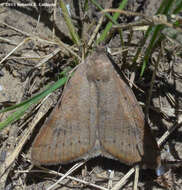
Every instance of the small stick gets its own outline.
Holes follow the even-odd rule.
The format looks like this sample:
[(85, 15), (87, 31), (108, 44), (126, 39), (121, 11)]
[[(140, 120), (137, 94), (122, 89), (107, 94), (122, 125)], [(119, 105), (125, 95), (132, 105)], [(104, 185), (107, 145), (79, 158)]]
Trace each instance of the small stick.
[[(40, 172), (48, 174), (47, 173), (49, 174), (61, 176), (64, 176), (64, 174), (48, 169), (40, 166), (37, 167), (41, 169), (42, 170), (34, 170), (28, 171), (30, 170), (22, 171), (16, 171), (14, 172), (23, 173), (27, 173), (34, 172), (32, 173), (36, 172), (40, 173)], [(68, 175), (68, 176), (65, 177), (67, 178), (80, 183), (93, 187), (97, 189), (104, 190), (108, 190), (108, 189), (101, 186), (99, 186), (90, 182), (88, 182), (84, 180), (73, 177)]]
[(56, 10), (57, 0), (54, 0), (55, 8), (54, 6), (53, 19), (53, 32), (52, 30), (53, 37), (53, 41), (55, 38), (55, 30), (56, 24), (55, 26), (56, 20)]
[(134, 183), (133, 190), (137, 190), (138, 188), (137, 189), (138, 185), (139, 173), (139, 165), (136, 165), (135, 168), (135, 174)]
[[(15, 148), (13, 152), (9, 155), (0, 167), (0, 182), (1, 184), (5, 183), (6, 177), (7, 171), (13, 163), (21, 151), (23, 147), (33, 130), (42, 117), (46, 114), (42, 112), (38, 112), (37, 114), (32, 121), (30, 127), (28, 129), (24, 134), (21, 139), (21, 140)], [(38, 109), (46, 99), (49, 96), (45, 97), (41, 104), (40, 104), (35, 108)]]
[(110, 173), (108, 184), (108, 189), (111, 189), (113, 185), (114, 172), (113, 169)]
[(11, 51), (0, 61), (0, 65), (1, 64), (12, 54), (21, 46), (25, 43), (31, 39), (32, 38), (27, 37), (29, 38), (26, 38), (20, 43)]
[(53, 188), (65, 178), (72, 173), (78, 168), (84, 164), (86, 163), (84, 162), (80, 162), (82, 163), (77, 163), (63, 176), (55, 183), (48, 188), (47, 189), (47, 190), (51, 190)]
[(119, 190), (124, 184), (129, 177), (133, 174), (135, 170), (134, 167), (132, 168), (127, 172), (129, 173), (126, 173), (122, 179), (110, 190)]

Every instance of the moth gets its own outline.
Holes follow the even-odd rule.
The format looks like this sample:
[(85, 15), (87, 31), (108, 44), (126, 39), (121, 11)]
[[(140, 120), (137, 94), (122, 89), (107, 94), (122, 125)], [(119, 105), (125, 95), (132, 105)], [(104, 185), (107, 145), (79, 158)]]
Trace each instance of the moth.
[(53, 110), (50, 116), (41, 129), (34, 141), (31, 153), (32, 162), (36, 165), (53, 165), (61, 163), (62, 164), (82, 159), (89, 159), (100, 155), (109, 158), (118, 160), (123, 163), (130, 165), (141, 163), (150, 168), (156, 168), (160, 159), (160, 154), (159, 149), (155, 140), (151, 133), (149, 126), (145, 122), (144, 115), (132, 91), (128, 86), (121, 78), (111, 61), (104, 52), (99, 50), (87, 57), (83, 64), (79, 65), (63, 92), (62, 97)]

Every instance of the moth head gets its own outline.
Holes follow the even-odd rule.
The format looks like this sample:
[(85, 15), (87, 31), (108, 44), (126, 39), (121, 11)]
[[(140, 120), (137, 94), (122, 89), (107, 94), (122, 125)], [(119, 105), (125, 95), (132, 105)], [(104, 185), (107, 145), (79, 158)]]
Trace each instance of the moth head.
[(110, 75), (109, 73), (111, 72), (110, 68), (112, 64), (105, 54), (103, 53), (94, 53), (92, 56), (88, 57), (87, 62), (88, 65), (87, 70), (87, 79), (90, 81), (98, 81), (106, 82), (110, 80)]

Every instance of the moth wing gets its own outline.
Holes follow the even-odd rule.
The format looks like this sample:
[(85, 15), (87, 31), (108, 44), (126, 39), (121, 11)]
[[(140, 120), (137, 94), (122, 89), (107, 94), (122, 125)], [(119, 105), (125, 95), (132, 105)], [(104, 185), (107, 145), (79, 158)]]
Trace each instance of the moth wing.
[(100, 94), (99, 99), (99, 106), (100, 110), (99, 115), (99, 130), (100, 140), (101, 146), (103, 150), (103, 155), (107, 156), (108, 154), (126, 164), (131, 164), (143, 161), (148, 165), (152, 164), (155, 168), (156, 164), (158, 155), (158, 148), (156, 142), (150, 132), (149, 126), (145, 126), (144, 115), (132, 91), (119, 76), (111, 63), (109, 69), (112, 74), (109, 81), (105, 84), (99, 85), (99, 90)]
[(76, 160), (85, 156), (86, 157), (86, 153), (89, 152), (94, 145), (95, 139), (95, 134), (94, 127), (89, 128), (96, 123), (94, 112), (96, 113), (94, 109), (94, 105), (97, 105), (89, 97), (94, 97), (93, 92), (89, 89), (89, 84), (86, 78), (86, 64), (81, 64), (75, 72), (72, 77), (69, 81), (65, 89), (60, 103), (55, 107), (50, 116), (41, 129), (33, 144), (31, 155), (34, 164), (37, 165), (43, 164), (47, 165), (61, 163), (65, 163)]

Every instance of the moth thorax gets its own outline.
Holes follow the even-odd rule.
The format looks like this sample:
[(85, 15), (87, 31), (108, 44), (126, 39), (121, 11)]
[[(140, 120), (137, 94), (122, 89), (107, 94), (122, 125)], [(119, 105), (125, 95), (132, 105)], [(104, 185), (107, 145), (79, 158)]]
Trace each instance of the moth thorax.
[(109, 77), (110, 79), (109, 74), (110, 76), (109, 71), (110, 73), (109, 65), (106, 63), (100, 60), (96, 60), (94, 63), (90, 64), (89, 65), (88, 69), (87, 70), (87, 77), (88, 81), (101, 81), (105, 82), (109, 81)]

